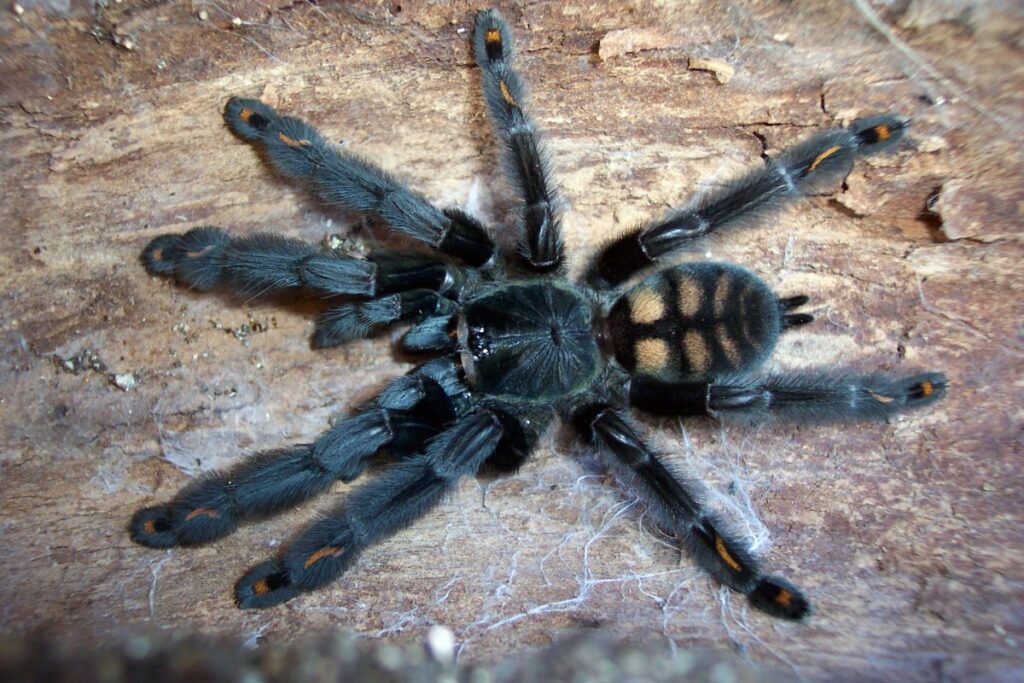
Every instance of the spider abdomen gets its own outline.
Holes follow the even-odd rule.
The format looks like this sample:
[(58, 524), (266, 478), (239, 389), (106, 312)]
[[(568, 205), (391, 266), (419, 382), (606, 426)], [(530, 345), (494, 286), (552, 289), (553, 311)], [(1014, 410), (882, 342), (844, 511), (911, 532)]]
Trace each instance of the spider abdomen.
[(630, 372), (652, 376), (668, 382), (699, 381), (750, 370), (761, 364), (774, 349), (781, 327), (779, 302), (767, 285), (749, 271), (730, 264), (701, 262), (683, 264), (652, 275), (627, 292), (614, 303), (608, 316), (608, 337), (616, 359)]
[(593, 333), (590, 304), (578, 294), (558, 282), (510, 284), (487, 292), (471, 300), (464, 306), (459, 326), (459, 334), (463, 363), (469, 381), (477, 391), (492, 395), (511, 396), (531, 402), (547, 402), (585, 388), (594, 376), (599, 363), (599, 352)]

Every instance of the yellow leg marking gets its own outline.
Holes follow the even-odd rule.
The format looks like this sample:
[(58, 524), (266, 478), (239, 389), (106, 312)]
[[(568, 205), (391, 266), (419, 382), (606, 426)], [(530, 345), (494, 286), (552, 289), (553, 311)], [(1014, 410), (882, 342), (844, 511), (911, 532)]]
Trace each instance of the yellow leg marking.
[(716, 549), (721, 559), (732, 569), (737, 572), (741, 571), (741, 566), (731, 555), (726, 548), (724, 540), (721, 536), (716, 535), (715, 544)]
[(143, 526), (143, 530), (147, 533), (151, 534), (156, 533), (155, 520), (149, 519), (144, 522)]
[(928, 381), (923, 381), (919, 386), (924, 397), (930, 396), (934, 391), (934, 386), (932, 382)]
[(875, 132), (879, 142), (883, 142), (887, 140), (891, 137), (891, 133), (887, 125), (882, 124), (875, 127), (874, 132)]
[(665, 316), (666, 307), (661, 295), (649, 287), (641, 287), (631, 293), (630, 302), (631, 320), (638, 324), (650, 324), (659, 320)]
[(790, 592), (784, 589), (780, 589), (779, 593), (775, 597), (774, 599), (776, 603), (783, 607), (789, 607), (791, 603), (793, 596)]
[(304, 564), (304, 568), (308, 569), (310, 567), (318, 561), (326, 557), (336, 557), (344, 552), (344, 548), (329, 546), (315, 552), (310, 555)]
[(895, 398), (883, 395), (873, 392), (868, 391), (869, 395), (876, 400), (880, 402), (888, 404), (894, 402)]
[(162, 248), (158, 248), (153, 251), (151, 255), (153, 261), (159, 262), (163, 260), (163, 252)]
[(685, 276), (681, 276), (678, 281), (678, 310), (681, 315), (687, 318), (691, 318), (696, 315), (700, 308), (703, 300), (702, 289), (699, 282), (691, 277)]
[(485, 43), (489, 45), (492, 44), (501, 44), (501, 39), (500, 30), (495, 28), (491, 28), (486, 31), (485, 36)]
[(704, 376), (710, 368), (710, 363), (711, 359), (707, 343), (701, 333), (695, 330), (688, 330), (684, 336), (683, 341), (684, 352), (691, 367), (692, 374), (698, 376)]
[(288, 136), (283, 133), (279, 133), (278, 138), (285, 144), (291, 147), (296, 148), (310, 145), (309, 141), (304, 139), (302, 140), (296, 140)]
[(728, 361), (733, 368), (738, 368), (740, 364), (741, 358), (738, 344), (729, 333), (724, 323), (719, 323), (716, 327), (715, 331), (716, 337), (726, 356)]
[(505, 81), (500, 79), (499, 84), (500, 91), (503, 98), (510, 106), (519, 106), (515, 100), (512, 96)]
[(209, 245), (198, 251), (191, 251), (186, 253), (187, 258), (198, 258), (206, 254), (214, 248), (214, 245)]
[(669, 356), (669, 349), (667, 344), (663, 339), (655, 338), (646, 338), (638, 341), (635, 346), (635, 353), (637, 360), (637, 370), (642, 373), (657, 374), (667, 364)]
[(254, 583), (252, 588), (254, 593), (257, 595), (264, 595), (270, 592), (270, 588), (266, 578), (263, 578)]
[(254, 112), (250, 109), (244, 107), (239, 113), (239, 118), (244, 122), (248, 123), (249, 119), (250, 119)]
[(713, 300), (714, 306), (714, 314), (716, 318), (721, 318), (729, 301), (732, 287), (732, 280), (728, 273), (722, 273), (719, 277), (716, 283)]
[(217, 510), (209, 508), (197, 508), (189, 513), (186, 517), (184, 521), (190, 521), (195, 518), (201, 516), (206, 516), (212, 518), (219, 518), (220, 514)]
[(814, 171), (819, 164), (829, 157), (840, 151), (841, 147), (837, 145), (829, 148), (820, 154), (813, 160), (808, 169), (808, 172)]

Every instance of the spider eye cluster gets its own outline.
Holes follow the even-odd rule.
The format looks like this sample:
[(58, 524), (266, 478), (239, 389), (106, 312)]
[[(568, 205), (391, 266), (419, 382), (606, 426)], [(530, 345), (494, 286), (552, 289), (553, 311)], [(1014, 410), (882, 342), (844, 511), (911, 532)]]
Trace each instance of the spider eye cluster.
[(478, 359), (487, 357), (491, 352), (491, 347), (492, 341), (485, 328), (481, 326), (475, 326), (468, 330), (467, 341), (467, 345), (474, 358)]
[(781, 328), (779, 302), (766, 284), (747, 270), (726, 263), (690, 263), (657, 272), (629, 290), (614, 303), (608, 315), (607, 328), (612, 350), (619, 363), (631, 372), (655, 377), (666, 382), (696, 381), (755, 368), (767, 358), (776, 344)]

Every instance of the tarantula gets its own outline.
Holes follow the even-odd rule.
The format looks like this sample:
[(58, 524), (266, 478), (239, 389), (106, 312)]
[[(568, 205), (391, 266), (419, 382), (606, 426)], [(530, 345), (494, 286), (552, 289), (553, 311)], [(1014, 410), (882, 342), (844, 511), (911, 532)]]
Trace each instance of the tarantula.
[(789, 581), (764, 574), (748, 546), (704, 505), (699, 484), (679, 476), (650, 445), (628, 414), (629, 406), (661, 415), (791, 419), (809, 421), (880, 418), (933, 402), (945, 393), (946, 378), (933, 372), (898, 378), (819, 372), (757, 376), (783, 331), (812, 322), (812, 315), (796, 312), (808, 296), (777, 297), (756, 275), (729, 263), (693, 262), (666, 266), (629, 287), (630, 281), (699, 238), (848, 173), (855, 156), (889, 148), (901, 138), (908, 121), (895, 115), (875, 116), (816, 136), (657, 221), (633, 229), (600, 248), (580, 283), (567, 280), (557, 195), (534, 125), (524, 108), (524, 85), (512, 65), (512, 35), (501, 15), (492, 9), (477, 15), (473, 39), (487, 105), (502, 144), (507, 172), (522, 198), (516, 254), (502, 254), (479, 220), (457, 208), (440, 210), (378, 167), (330, 145), (308, 124), (252, 99), (230, 98), (223, 114), (232, 133), (256, 146), (280, 174), (302, 182), (320, 202), (370, 213), (393, 230), (434, 247), (435, 255), (383, 251), (356, 258), (269, 233), (236, 238), (213, 226), (155, 238), (141, 255), (146, 269), (201, 291), (221, 287), (247, 293), (302, 289), (341, 299), (327, 307), (316, 322), (312, 345), (332, 347), (403, 321), (411, 324), (399, 343), (404, 352), (434, 356), (387, 386), (356, 414), (337, 423), (314, 442), (256, 454), (229, 471), (193, 481), (169, 503), (139, 510), (130, 523), (132, 540), (150, 547), (203, 544), (230, 534), (244, 521), (277, 513), (360, 475), (379, 450), (391, 454), (390, 467), (350, 493), (341, 509), (295, 538), (279, 557), (253, 567), (236, 585), (236, 601), (241, 608), (265, 608), (326, 585), (348, 569), (364, 549), (406, 527), (435, 507), (463, 476), (517, 471), (556, 416), (579, 431), (647, 504), (661, 527), (678, 538), (708, 573), (770, 615), (799, 620), (811, 612), (809, 600)]

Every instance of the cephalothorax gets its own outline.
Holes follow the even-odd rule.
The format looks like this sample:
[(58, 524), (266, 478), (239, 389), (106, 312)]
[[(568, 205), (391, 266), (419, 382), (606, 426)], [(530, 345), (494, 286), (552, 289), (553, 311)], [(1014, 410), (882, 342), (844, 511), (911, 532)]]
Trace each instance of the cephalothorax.
[(945, 378), (936, 372), (893, 378), (829, 372), (756, 375), (783, 331), (813, 321), (810, 315), (792, 312), (808, 301), (806, 295), (780, 298), (752, 273), (728, 263), (693, 262), (663, 267), (636, 283), (632, 281), (697, 238), (818, 185), (835, 181), (847, 173), (855, 156), (883, 150), (899, 139), (908, 123), (895, 115), (876, 116), (811, 138), (737, 180), (656, 221), (630, 231), (601, 248), (580, 283), (566, 280), (558, 203), (533, 125), (523, 109), (524, 88), (511, 63), (511, 34), (497, 11), (478, 15), (474, 39), (484, 92), (504, 149), (504, 162), (523, 199), (516, 254), (502, 254), (478, 220), (458, 209), (439, 210), (377, 167), (327, 144), (311, 126), (254, 100), (229, 99), (224, 118), (235, 135), (258, 146), (281, 174), (300, 181), (321, 201), (371, 213), (391, 229), (433, 247), (438, 254), (379, 252), (360, 259), (269, 233), (237, 238), (211, 226), (157, 238), (144, 249), (143, 260), (150, 273), (171, 275), (195, 289), (227, 288), (252, 294), (293, 289), (336, 298), (320, 315), (313, 338), (314, 347), (336, 346), (399, 322), (412, 323), (400, 342), (404, 351), (432, 356), (313, 442), (257, 454), (228, 472), (197, 480), (165, 504), (138, 510), (129, 527), (133, 540), (154, 547), (207, 543), (230, 533), (245, 520), (273, 514), (359, 476), (377, 453), (385, 452), (392, 462), (385, 470), (351, 492), (338, 512), (315, 523), (288, 545), (281, 555), (251, 569), (235, 586), (241, 607), (267, 607), (326, 585), (348, 569), (364, 549), (408, 525), (434, 507), (466, 475), (515, 472), (556, 417), (574, 426), (646, 502), (661, 526), (677, 537), (716, 580), (749, 597), (752, 605), (779, 618), (801, 619), (811, 607), (797, 587), (764, 573), (746, 545), (704, 506), (697, 484), (680, 478), (651, 446), (628, 416), (629, 405), (657, 414), (817, 421), (878, 418), (934, 401), (945, 392)]

